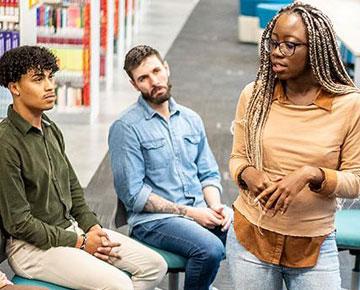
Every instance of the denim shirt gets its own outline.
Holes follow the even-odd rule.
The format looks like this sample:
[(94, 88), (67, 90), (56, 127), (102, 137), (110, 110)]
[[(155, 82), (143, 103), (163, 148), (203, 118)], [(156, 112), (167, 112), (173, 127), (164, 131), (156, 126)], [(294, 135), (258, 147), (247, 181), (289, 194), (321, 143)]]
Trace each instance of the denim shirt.
[(143, 212), (143, 208), (151, 192), (177, 204), (198, 207), (207, 207), (202, 189), (208, 186), (216, 186), (222, 192), (220, 181), (220, 176), (217, 164), (209, 146), (202, 121), (199, 115), (187, 108), (177, 104), (171, 97), (169, 101), (170, 116), (169, 120), (164, 119), (158, 112), (151, 108), (141, 95), (137, 102), (124, 112), (116, 122), (111, 126), (109, 136), (109, 149), (115, 188), (118, 196), (124, 204), (127, 210), (127, 216), (130, 229), (141, 223), (173, 216), (173, 214)]

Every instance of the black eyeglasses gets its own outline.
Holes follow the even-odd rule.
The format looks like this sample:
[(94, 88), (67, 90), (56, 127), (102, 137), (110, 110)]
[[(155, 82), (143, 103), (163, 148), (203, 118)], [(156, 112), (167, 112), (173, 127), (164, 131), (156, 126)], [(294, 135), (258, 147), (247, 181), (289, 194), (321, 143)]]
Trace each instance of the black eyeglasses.
[(292, 56), (295, 52), (297, 46), (301, 46), (302, 45), (307, 46), (307, 44), (306, 43), (287, 41), (278, 41), (270, 38), (266, 38), (264, 44), (265, 50), (268, 52), (270, 52), (278, 47), (279, 47), (280, 53), (284, 56)]

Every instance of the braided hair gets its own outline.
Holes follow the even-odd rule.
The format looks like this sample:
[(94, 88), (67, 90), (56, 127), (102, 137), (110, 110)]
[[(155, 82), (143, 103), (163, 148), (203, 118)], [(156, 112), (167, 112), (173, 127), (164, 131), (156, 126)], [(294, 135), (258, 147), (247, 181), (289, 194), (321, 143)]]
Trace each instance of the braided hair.
[(277, 20), (283, 13), (296, 13), (301, 17), (305, 25), (308, 37), (309, 57), (309, 61), (312, 72), (316, 80), (324, 90), (333, 94), (340, 95), (358, 91), (348, 74), (341, 60), (335, 33), (330, 20), (327, 16), (318, 9), (310, 5), (296, 1), (288, 6), (282, 8), (279, 12), (267, 25), (262, 35), (260, 47), (260, 66), (256, 78), (253, 91), (249, 101), (245, 117), (245, 129), (246, 151), (249, 163), (254, 165), (258, 170), (262, 170), (262, 135), (264, 126), (270, 111), (275, 83), (276, 76), (272, 69), (270, 58), (270, 53), (265, 51), (265, 42), (271, 35)]

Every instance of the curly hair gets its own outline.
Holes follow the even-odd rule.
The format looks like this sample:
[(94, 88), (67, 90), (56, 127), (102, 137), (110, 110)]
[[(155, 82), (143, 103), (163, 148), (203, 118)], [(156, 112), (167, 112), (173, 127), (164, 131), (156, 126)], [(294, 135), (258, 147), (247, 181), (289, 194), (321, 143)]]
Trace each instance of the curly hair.
[(138, 67), (142, 62), (145, 59), (153, 55), (157, 56), (158, 59), (163, 63), (164, 63), (164, 61), (157, 50), (149, 46), (145, 45), (139, 45), (129, 50), (125, 57), (124, 65), (124, 69), (130, 78), (133, 79), (132, 71)]
[(10, 50), (4, 53), (4, 54), (0, 59), (0, 85), (4, 87), (8, 87), (9, 82), (15, 82), (20, 80), (21, 76), (27, 74), (29, 70), (35, 70), (40, 71), (49, 70), (53, 73), (59, 70), (57, 63), (57, 59), (55, 55), (48, 49), (44, 47), (34, 46), (21, 46)]

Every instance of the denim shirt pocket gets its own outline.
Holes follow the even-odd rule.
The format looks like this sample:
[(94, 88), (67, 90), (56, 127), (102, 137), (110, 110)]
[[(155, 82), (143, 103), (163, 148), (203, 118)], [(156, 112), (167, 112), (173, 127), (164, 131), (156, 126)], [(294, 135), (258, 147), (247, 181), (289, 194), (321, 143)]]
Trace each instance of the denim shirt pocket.
[(144, 160), (145, 160), (146, 169), (154, 170), (168, 167), (170, 158), (170, 153), (167, 148), (165, 138), (159, 138), (161, 139), (157, 139), (144, 141), (141, 144), (143, 151)]
[(200, 142), (201, 138), (201, 136), (197, 134), (198, 135), (185, 135), (184, 138), (185, 146), (188, 157), (188, 158), (191, 162), (195, 162), (196, 159), (198, 154), (198, 146)]

